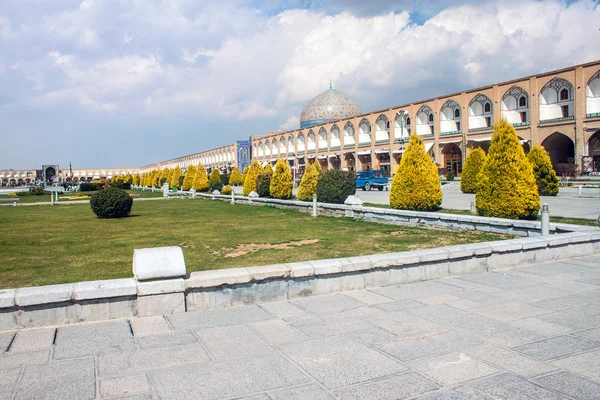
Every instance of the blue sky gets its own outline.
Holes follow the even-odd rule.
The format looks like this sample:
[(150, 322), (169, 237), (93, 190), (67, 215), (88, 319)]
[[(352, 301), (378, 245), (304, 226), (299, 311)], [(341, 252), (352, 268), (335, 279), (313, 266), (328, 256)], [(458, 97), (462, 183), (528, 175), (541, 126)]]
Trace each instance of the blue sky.
[(2, 3), (0, 21), (0, 168), (30, 168), (51, 163), (66, 165), (71, 160), (74, 168), (115, 167), (135, 167), (228, 144), (251, 135), (297, 127), (300, 110), (307, 101), (328, 87), (331, 78), (335, 88), (352, 97), (365, 112), (526, 75), (600, 59), (600, 8), (597, 1), (484, 1), (404, 0), (367, 2), (362, 0), (222, 0), (217, 2), (190, 0), (139, 1), (95, 0), (22, 0)]

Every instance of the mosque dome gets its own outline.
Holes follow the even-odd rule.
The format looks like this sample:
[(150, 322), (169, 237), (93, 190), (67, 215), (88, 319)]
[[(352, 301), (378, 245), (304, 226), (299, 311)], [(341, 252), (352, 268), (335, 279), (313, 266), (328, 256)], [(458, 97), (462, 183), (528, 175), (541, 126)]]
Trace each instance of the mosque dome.
[(301, 128), (308, 127), (362, 114), (360, 107), (351, 99), (347, 96), (331, 88), (318, 95), (305, 105), (301, 113), (300, 118), (300, 122)]

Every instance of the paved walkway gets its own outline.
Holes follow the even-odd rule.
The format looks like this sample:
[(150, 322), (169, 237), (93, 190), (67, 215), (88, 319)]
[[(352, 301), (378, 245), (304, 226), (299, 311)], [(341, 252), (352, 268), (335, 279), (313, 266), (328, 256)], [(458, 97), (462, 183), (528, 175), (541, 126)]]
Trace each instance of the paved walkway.
[(305, 399), (396, 399), (414, 397), (426, 399), (599, 399), (600, 390), (600, 257), (596, 256), (502, 271), (381, 288), (224, 309), (167, 316), (82, 324), (0, 334), (0, 399), (78, 399), (121, 396), (132, 399)]

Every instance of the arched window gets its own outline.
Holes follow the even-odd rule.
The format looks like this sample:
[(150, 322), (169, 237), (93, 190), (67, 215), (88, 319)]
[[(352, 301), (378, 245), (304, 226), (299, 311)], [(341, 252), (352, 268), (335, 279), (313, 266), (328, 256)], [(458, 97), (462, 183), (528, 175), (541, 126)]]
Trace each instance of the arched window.
[(484, 107), (484, 113), (490, 113), (491, 111), (491, 105), (490, 103), (486, 103)]
[[(591, 76), (588, 82), (586, 89), (586, 113), (588, 117), (597, 116), (598, 113), (600, 113), (600, 70)], [(598, 157), (600, 158), (600, 154)]]
[(429, 117), (429, 122), (433, 122), (434, 121), (434, 117), (433, 114), (430, 114)]
[(569, 100), (569, 93), (568, 89), (565, 88), (560, 91), (560, 99), (561, 101), (565, 100)]
[(411, 121), (410, 117), (407, 117), (406, 120), (406, 125), (409, 126), (411, 125)]
[(519, 99), (519, 107), (527, 107), (527, 98), (525, 96), (521, 96)]
[(460, 111), (459, 109), (455, 109), (454, 114), (454, 118), (460, 118)]

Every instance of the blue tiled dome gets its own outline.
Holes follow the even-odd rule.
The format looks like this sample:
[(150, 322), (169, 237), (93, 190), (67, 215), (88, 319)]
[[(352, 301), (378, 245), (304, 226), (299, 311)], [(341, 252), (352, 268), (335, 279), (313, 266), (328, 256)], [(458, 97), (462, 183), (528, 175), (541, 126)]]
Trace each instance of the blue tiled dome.
[(345, 95), (331, 88), (317, 96), (306, 105), (301, 112), (300, 119), (301, 128), (312, 126), (349, 117), (360, 115), (362, 112), (359, 106), (351, 99)]

